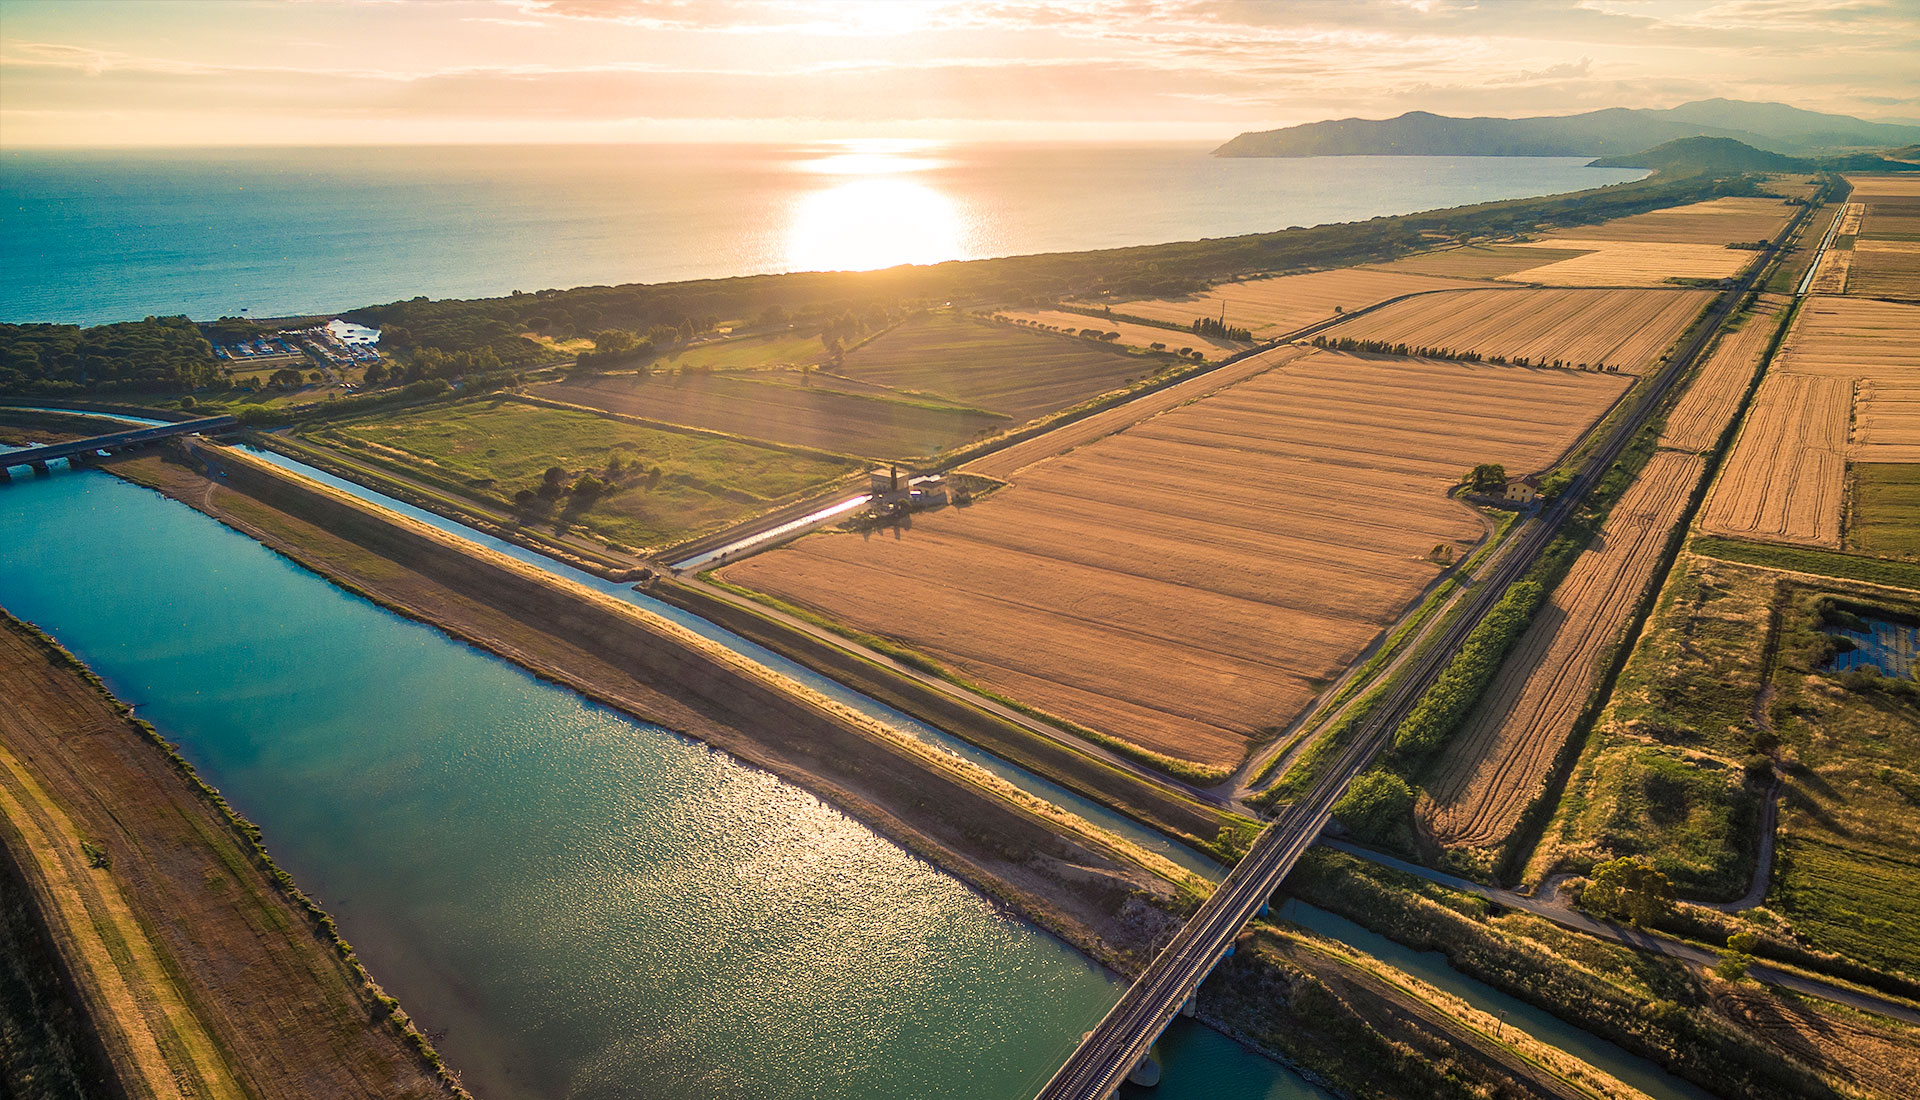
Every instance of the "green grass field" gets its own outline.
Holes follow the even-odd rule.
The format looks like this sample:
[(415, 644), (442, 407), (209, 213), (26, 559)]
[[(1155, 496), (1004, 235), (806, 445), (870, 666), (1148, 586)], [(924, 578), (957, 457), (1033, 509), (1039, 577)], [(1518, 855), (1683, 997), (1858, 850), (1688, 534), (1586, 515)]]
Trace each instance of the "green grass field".
[(1847, 544), (1852, 548), (1872, 555), (1912, 559), (1920, 558), (1920, 464), (1861, 463), (1851, 467), (1854, 480)]
[(1759, 728), (1754, 722), (1773, 584), (1768, 574), (1725, 566), (1709, 559), (1684, 555), (1677, 563), (1580, 756), (1529, 870), (1531, 876), (1557, 866), (1581, 871), (1602, 860), (1628, 854), (1650, 857), (1686, 897), (1731, 898), (1743, 893), (1752, 876), (1757, 811), (1763, 785), (1746, 780), (1742, 765), (1755, 753)]
[[(1830, 638), (1821, 631), (1818, 605), (1824, 590), (1795, 585), (1786, 603), (1770, 713), (1792, 765), (1780, 819), (1779, 858), (1767, 904), (1788, 919), (1799, 934), (1814, 945), (1911, 978), (1920, 976), (1920, 690), (1857, 675), (1837, 676), (1819, 671), (1829, 657)], [(1891, 612), (1920, 617), (1920, 601), (1875, 600), (1850, 600), (1853, 605), (1883, 606)]]
[(733, 338), (694, 346), (669, 353), (655, 364), (655, 369), (734, 370), (756, 369), (780, 365), (818, 364), (826, 359), (825, 348), (816, 334), (782, 333), (777, 335)]
[(529, 512), (543, 521), (582, 524), (598, 535), (641, 549), (663, 546), (757, 512), (770, 503), (818, 487), (852, 470), (855, 464), (692, 434), (651, 429), (587, 413), (544, 408), (503, 397), (375, 415), (314, 430), (315, 441), (342, 446), (395, 468), (427, 478), (493, 504), (512, 506), (521, 490), (540, 490), (549, 467), (562, 467), (568, 486), (584, 472), (613, 483), (612, 490), (596, 494), (537, 498)]
[(1920, 564), (1890, 561), (1831, 551), (1706, 536), (1690, 540), (1689, 549), (1695, 553), (1723, 560), (1846, 580), (1920, 590)]

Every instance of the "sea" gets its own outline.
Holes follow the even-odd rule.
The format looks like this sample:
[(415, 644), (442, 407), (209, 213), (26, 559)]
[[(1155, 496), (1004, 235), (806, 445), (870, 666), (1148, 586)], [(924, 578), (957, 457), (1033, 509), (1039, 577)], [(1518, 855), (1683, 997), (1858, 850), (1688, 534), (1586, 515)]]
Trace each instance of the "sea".
[(330, 313), (417, 296), (480, 297), (573, 286), (686, 280), (802, 270), (843, 270), (1220, 237), (1577, 190), (1641, 178), (1642, 170), (1588, 168), (1586, 158), (1350, 157), (1247, 159), (1211, 157), (1212, 144), (953, 144), (865, 141), (795, 145), (594, 145), (60, 150), (0, 149), (0, 321), (93, 324), (158, 315), (273, 317)]

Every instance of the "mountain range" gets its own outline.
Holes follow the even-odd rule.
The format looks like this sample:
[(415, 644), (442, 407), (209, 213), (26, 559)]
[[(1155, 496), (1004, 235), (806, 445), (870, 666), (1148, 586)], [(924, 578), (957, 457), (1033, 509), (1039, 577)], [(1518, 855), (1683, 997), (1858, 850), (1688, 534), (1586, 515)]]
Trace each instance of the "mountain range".
[(1822, 156), (1920, 143), (1920, 126), (1866, 121), (1848, 116), (1807, 111), (1784, 104), (1708, 99), (1666, 109), (1612, 108), (1572, 115), (1525, 118), (1458, 118), (1417, 111), (1384, 120), (1349, 118), (1241, 134), (1215, 150), (1213, 155), (1235, 157), (1298, 157), (1338, 155), (1607, 156), (1637, 153), (1677, 139), (1703, 136), (1734, 139), (1764, 151), (1795, 156)]

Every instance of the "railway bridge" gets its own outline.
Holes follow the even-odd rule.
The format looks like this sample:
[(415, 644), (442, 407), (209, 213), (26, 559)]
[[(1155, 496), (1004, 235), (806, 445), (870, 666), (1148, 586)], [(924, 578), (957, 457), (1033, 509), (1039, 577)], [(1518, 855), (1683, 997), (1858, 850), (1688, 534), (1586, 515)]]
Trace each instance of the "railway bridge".
[[(1522, 577), (1692, 366), (1772, 262), (1753, 264), (1738, 283), (1722, 292), (1665, 367), (1635, 390), (1629, 412), (1588, 456), (1570, 485), (1515, 532), (1511, 550), (1495, 555), (1477, 577), (1462, 613), (1448, 620), (1430, 644), (1420, 647), (1305, 795), (1289, 805), (1266, 826), (1241, 860), (1038, 1094), (1040, 1100), (1106, 1100), (1147, 1057), (1151, 1046), (1220, 960), (1230, 955), (1241, 929), (1262, 911), (1300, 857), (1317, 839), (1351, 780), (1388, 744), (1394, 732), (1468, 636), (1513, 583)], [(1776, 258), (1811, 215), (1811, 203), (1780, 231), (1768, 256)]]
[(69, 442), (41, 445), (0, 453), (0, 481), (10, 477), (10, 468), (24, 466), (45, 474), (49, 463), (61, 459), (83, 459), (103, 451), (111, 453), (150, 445), (176, 436), (192, 434), (211, 434), (235, 429), (241, 426), (237, 418), (222, 415), (121, 431)]

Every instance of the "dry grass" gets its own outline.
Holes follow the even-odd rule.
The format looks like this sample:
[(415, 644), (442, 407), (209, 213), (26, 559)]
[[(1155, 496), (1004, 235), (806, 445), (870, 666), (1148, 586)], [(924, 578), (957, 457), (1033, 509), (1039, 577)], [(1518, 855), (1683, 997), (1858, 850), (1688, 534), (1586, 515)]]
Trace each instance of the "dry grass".
[(1114, 348), (1051, 334), (1022, 332), (1010, 326), (942, 314), (910, 320), (865, 343), (847, 355), (837, 372), (857, 381), (879, 385), (907, 395), (924, 394), (1003, 414), (1020, 423), (1120, 387), (1152, 370), (1155, 364)]
[(1751, 382), (1789, 300), (1783, 295), (1765, 295), (1738, 330), (1722, 335), (1668, 416), (1660, 445), (1679, 450), (1702, 452), (1713, 446), (1730, 422)]
[(1219, 286), (1203, 294), (1177, 299), (1137, 300), (1112, 304), (1113, 311), (1183, 325), (1201, 316), (1220, 318), (1223, 310), (1228, 325), (1249, 329), (1258, 340), (1272, 338), (1344, 312), (1351, 312), (1403, 295), (1487, 285), (1481, 282), (1407, 273), (1389, 268), (1351, 268), (1248, 280)]
[(1328, 335), (1477, 352), (1486, 357), (1525, 358), (1531, 363), (1560, 361), (1568, 365), (1605, 366), (1636, 373), (1652, 367), (1714, 296), (1708, 291), (1662, 290), (1517, 289), (1469, 290), (1423, 296), (1392, 304), (1334, 327)]
[(1657, 451), (1607, 517), (1594, 544), (1584, 551), (1534, 620), (1457, 736), (1449, 743), (1419, 804), (1421, 826), (1444, 845), (1484, 848), (1504, 841), (1528, 806), (1539, 795), (1601, 673), (1600, 658), (1626, 628), (1627, 618), (1659, 568), (1663, 551), (1705, 466), (1701, 455), (1672, 451)]
[(819, 534), (726, 568), (728, 579), (912, 646), (989, 688), (1158, 753), (1215, 768), (1237, 764), (1261, 730), (1285, 723), (1442, 571), (1429, 555), (1438, 544), (1459, 556), (1480, 539), (1483, 523), (1444, 493), (1469, 466), (1490, 460), (1520, 472), (1550, 466), (1622, 391), (1626, 379), (1593, 373), (1415, 362), (1315, 353), (1231, 384), (1212, 378), (1213, 392), (1092, 439), (1077, 433), (1074, 447), (1031, 446), (1008, 487), (967, 508), (923, 514), (895, 531)]
[(1210, 360), (1219, 360), (1247, 348), (1248, 344), (1103, 317), (1094, 317), (1058, 310), (1032, 310), (1028, 311), (1006, 311), (1001, 316), (1045, 328), (1060, 329), (1072, 334), (1086, 328), (1119, 333), (1118, 343), (1130, 347), (1151, 349), (1156, 343), (1175, 351), (1187, 347), (1202, 353)]
[(1854, 255), (1851, 249), (1831, 247), (1821, 256), (1818, 267), (1809, 288), (1810, 293), (1825, 295), (1837, 295), (1845, 293), (1848, 287)]
[(1851, 237), (1859, 233), (1867, 205), (1861, 202), (1848, 202), (1844, 207), (1841, 213), (1839, 225), (1836, 231), (1836, 237)]
[(1909, 1094), (1915, 1080), (1920, 1078), (1920, 1030), (1884, 1017), (1861, 1014), (1826, 1002), (1797, 996), (1751, 982), (1734, 985), (1714, 983), (1714, 1005), (1756, 1035), (1872, 1096), (1896, 1097)]

